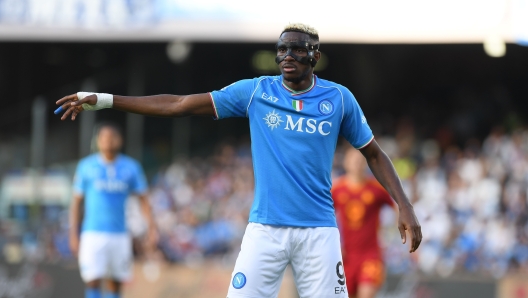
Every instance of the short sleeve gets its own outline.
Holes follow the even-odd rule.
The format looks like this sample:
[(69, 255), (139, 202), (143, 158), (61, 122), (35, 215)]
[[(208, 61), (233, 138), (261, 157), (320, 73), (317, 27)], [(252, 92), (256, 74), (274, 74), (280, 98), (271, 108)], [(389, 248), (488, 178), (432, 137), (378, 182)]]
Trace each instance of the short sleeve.
[(247, 110), (254, 92), (258, 83), (258, 79), (249, 79), (236, 82), (218, 91), (214, 91), (210, 93), (211, 98), (215, 112), (215, 118), (218, 119), (234, 117), (247, 117)]
[(131, 183), (130, 188), (131, 192), (138, 194), (143, 194), (147, 191), (148, 185), (142, 168), (140, 164), (134, 161), (132, 164), (133, 168), (133, 174)]
[(77, 166), (73, 182), (73, 189), (76, 194), (80, 194), (84, 195), (86, 191), (86, 178), (85, 176), (86, 172), (84, 169), (84, 162), (81, 160)]
[(341, 91), (343, 96), (344, 111), (343, 120), (340, 129), (340, 134), (347, 139), (347, 140), (355, 149), (360, 149), (368, 145), (374, 138), (373, 134), (361, 109), (356, 99), (348, 89), (342, 87)]

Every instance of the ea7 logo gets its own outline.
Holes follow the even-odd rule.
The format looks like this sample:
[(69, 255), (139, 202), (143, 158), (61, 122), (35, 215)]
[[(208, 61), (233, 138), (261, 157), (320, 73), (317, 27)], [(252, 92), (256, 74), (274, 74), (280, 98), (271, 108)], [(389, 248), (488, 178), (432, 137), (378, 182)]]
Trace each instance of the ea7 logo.
[[(308, 118), (304, 123), (305, 117), (299, 117), (296, 123), (290, 115), (286, 115), (287, 120), (285, 130), (290, 130), (300, 132), (304, 132), (312, 134), (318, 131), (321, 135), (325, 136), (330, 134), (330, 128), (332, 127), (332, 123), (328, 121), (322, 121), (318, 123), (316, 119)], [(306, 124), (306, 127), (303, 126)]]
[(273, 102), (277, 102), (278, 100), (278, 98), (274, 96), (266, 94), (267, 93), (263, 93), (261, 97), (262, 98), (266, 100), (272, 101)]

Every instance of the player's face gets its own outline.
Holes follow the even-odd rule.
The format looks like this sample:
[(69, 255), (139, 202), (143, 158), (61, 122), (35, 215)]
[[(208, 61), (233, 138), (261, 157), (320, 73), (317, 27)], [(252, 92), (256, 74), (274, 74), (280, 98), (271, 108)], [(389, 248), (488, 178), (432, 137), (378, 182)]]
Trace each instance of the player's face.
[(99, 151), (103, 153), (116, 154), (121, 149), (122, 143), (122, 139), (119, 133), (112, 128), (107, 127), (103, 127), (100, 131), (97, 138), (97, 144)]
[(343, 163), (343, 166), (347, 174), (358, 176), (362, 176), (365, 172), (367, 164), (365, 159), (359, 150), (353, 149), (351, 148), (346, 151)]
[[(284, 79), (294, 83), (298, 83), (305, 79), (312, 72), (313, 68), (309, 65), (303, 64), (297, 61), (291, 56), (288, 55), (279, 65), (282, 74)], [(310, 41), (310, 38), (308, 34), (297, 32), (286, 32), (281, 35), (280, 40), (286, 43), (290, 42), (305, 41)], [(304, 57), (308, 55), (308, 50), (301, 47), (292, 49), (295, 55), (300, 57)], [(277, 56), (282, 56), (286, 54), (287, 49), (282, 47), (277, 48)], [(316, 52), (314, 57), (318, 60), (320, 56), (320, 52)]]

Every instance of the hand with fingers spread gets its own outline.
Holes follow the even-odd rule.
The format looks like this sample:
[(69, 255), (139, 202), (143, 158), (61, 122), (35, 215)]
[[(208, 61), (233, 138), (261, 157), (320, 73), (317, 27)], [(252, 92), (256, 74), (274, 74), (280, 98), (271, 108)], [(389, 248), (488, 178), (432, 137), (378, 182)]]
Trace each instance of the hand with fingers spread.
[(113, 104), (113, 95), (104, 93), (78, 92), (78, 93), (66, 96), (56, 102), (56, 104), (61, 106), (53, 113), (58, 114), (65, 111), (60, 120), (65, 120), (71, 115), (72, 122), (80, 112), (88, 110), (97, 110), (107, 108), (111, 108)]
[(407, 243), (407, 238), (406, 231), (408, 232), (411, 238), (410, 253), (414, 252), (419, 246), (422, 240), (422, 234), (420, 225), (415, 215), (412, 205), (406, 205), (400, 206), (399, 211), (399, 216), (398, 227), (403, 244)]

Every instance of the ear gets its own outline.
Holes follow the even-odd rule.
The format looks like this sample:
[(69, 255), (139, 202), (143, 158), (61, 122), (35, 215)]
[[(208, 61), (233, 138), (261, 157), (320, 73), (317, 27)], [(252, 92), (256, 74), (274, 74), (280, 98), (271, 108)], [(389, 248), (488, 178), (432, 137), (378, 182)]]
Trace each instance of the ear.
[(316, 61), (319, 61), (321, 57), (321, 52), (319, 51), (317, 51), (314, 53), (314, 57)]

